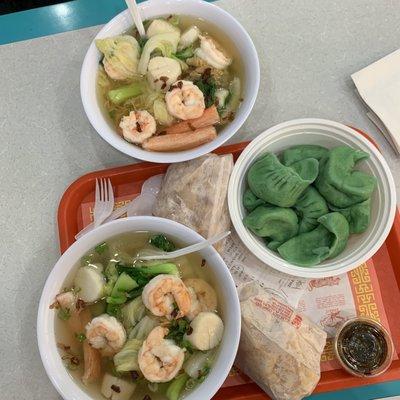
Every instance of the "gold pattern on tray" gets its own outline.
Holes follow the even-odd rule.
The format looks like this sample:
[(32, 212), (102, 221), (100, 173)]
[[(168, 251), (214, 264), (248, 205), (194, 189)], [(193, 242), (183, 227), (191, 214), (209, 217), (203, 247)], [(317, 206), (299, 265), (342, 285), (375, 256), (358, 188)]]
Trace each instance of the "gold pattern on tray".
[[(350, 282), (353, 287), (354, 293), (354, 299), (356, 311), (358, 316), (363, 316), (368, 317), (376, 321), (380, 322), (379, 312), (375, 297), (374, 290), (369, 270), (367, 264), (365, 263), (355, 269), (349, 272)], [(321, 362), (326, 362), (334, 360), (333, 338), (328, 338), (321, 358)]]
[(368, 317), (376, 321), (380, 322), (379, 310), (377, 305), (370, 275), (367, 264), (362, 264), (362, 265), (350, 272), (350, 275), (354, 289), (355, 296), (354, 299), (358, 315), (361, 316)]
[(333, 347), (333, 338), (327, 338), (327, 339), (323, 352), (321, 356), (321, 362), (323, 362), (332, 361), (335, 357)]

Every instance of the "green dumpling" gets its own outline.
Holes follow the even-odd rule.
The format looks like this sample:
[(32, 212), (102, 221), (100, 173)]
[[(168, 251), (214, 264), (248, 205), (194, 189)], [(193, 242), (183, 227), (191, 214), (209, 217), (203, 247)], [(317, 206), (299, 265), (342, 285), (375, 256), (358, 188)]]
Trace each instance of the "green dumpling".
[(272, 250), (276, 252), (278, 247), (281, 245), (282, 245), (283, 242), (275, 241), (269, 241), (269, 239), (265, 239), (265, 242), (267, 246), (270, 250)]
[(341, 213), (347, 220), (349, 224), (350, 229), (350, 233), (361, 233), (365, 232), (368, 227), (370, 223), (371, 213), (371, 199), (369, 198), (363, 202), (353, 205), (347, 208), (342, 209), (329, 205), (329, 207), (332, 211), (336, 211)]
[(273, 247), (278, 247), (279, 245), (297, 234), (298, 228), (298, 221), (296, 213), (291, 209), (287, 208), (259, 206), (245, 217), (243, 221), (244, 225), (255, 234), (266, 239), (267, 245), (271, 242), (277, 242), (280, 244), (272, 244)]
[(318, 226), (318, 218), (330, 212), (329, 211), (327, 204), (325, 200), (314, 187), (310, 186), (304, 192), (299, 198), (294, 207), (298, 215), (299, 219), (299, 233), (309, 232)]
[(299, 266), (306, 267), (315, 266), (327, 258), (329, 254), (329, 247), (331, 243), (331, 234), (324, 226), (319, 225), (314, 230), (300, 234), (292, 238), (281, 245), (277, 249), (282, 258), (291, 263)]
[(286, 261), (296, 265), (306, 267), (315, 266), (326, 259), (335, 257), (343, 251), (347, 243), (349, 235), (349, 225), (345, 217), (341, 214), (337, 212), (333, 212), (325, 215), (318, 219), (319, 224), (314, 230), (300, 234), (290, 239), (277, 248), (279, 253)]
[(308, 158), (306, 159), (300, 160), (293, 163), (290, 166), (301, 178), (307, 181), (314, 182), (318, 175), (319, 169), (319, 163), (317, 159), (312, 158)]
[(266, 203), (264, 200), (260, 199), (256, 196), (254, 194), (250, 189), (247, 189), (244, 194), (243, 197), (243, 204), (244, 208), (250, 212), (254, 210), (257, 207), (261, 205), (265, 205)]
[(284, 151), (282, 155), (282, 160), (284, 165), (288, 166), (294, 163), (294, 162), (308, 158), (313, 158), (318, 160), (318, 161), (324, 157), (328, 154), (329, 150), (321, 146), (315, 145), (298, 145), (290, 148)]
[(321, 160), (319, 175), (315, 183), (315, 185), (320, 193), (325, 199), (329, 203), (336, 207), (345, 208), (369, 199), (376, 185), (376, 178), (361, 171), (353, 170), (356, 164), (360, 161), (369, 157), (368, 153), (358, 150), (353, 149), (348, 146), (341, 146), (333, 149), (329, 152), (328, 156)]
[(345, 248), (350, 234), (349, 225), (347, 221), (342, 214), (336, 212), (332, 212), (325, 215), (319, 218), (318, 222), (326, 228), (330, 232), (334, 235), (330, 249), (329, 254), (327, 258), (333, 258), (340, 254)]
[[(293, 169), (282, 164), (274, 154), (270, 153), (266, 153), (252, 165), (249, 169), (247, 178), (250, 189), (257, 197), (271, 204), (281, 207), (292, 207), (303, 192), (313, 181), (313, 179), (304, 179)], [(304, 175), (313, 175), (310, 171), (310, 164), (305, 165), (301, 164), (297, 166), (300, 171), (304, 171)]]

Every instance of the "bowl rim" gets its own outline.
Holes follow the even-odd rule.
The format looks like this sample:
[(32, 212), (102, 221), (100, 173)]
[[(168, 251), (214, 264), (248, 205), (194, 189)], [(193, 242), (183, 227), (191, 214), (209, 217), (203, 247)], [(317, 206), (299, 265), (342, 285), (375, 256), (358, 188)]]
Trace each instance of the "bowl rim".
[[(295, 276), (307, 278), (321, 278), (339, 275), (348, 272), (364, 263), (372, 257), (379, 249), (387, 238), (394, 221), (397, 206), (396, 201), (396, 193), (394, 180), (389, 167), (379, 149), (366, 138), (354, 129), (343, 124), (329, 120), (317, 118), (303, 118), (291, 120), (272, 126), (261, 133), (253, 140), (249, 144), (243, 151), (236, 162), (230, 178), (228, 190), (228, 206), (232, 222), (242, 242), (252, 254), (253, 254), (262, 262), (278, 271)], [(312, 125), (317, 128), (322, 126), (326, 129), (333, 128), (341, 131), (352, 137), (356, 137), (358, 141), (361, 141), (378, 160), (386, 178), (389, 191), (389, 210), (386, 224), (380, 237), (372, 246), (355, 260), (341, 266), (338, 259), (338, 267), (325, 270), (323, 266), (317, 266), (310, 268), (300, 267), (286, 261), (279, 257), (272, 258), (270, 251), (266, 248), (261, 251), (257, 248), (251, 247), (255, 236), (247, 231), (239, 217), (238, 206), (239, 200), (237, 194), (239, 190), (239, 182), (247, 171), (243, 171), (244, 165), (244, 161), (255, 152), (266, 136), (277, 133), (288, 128), (292, 128), (301, 127), (303, 125), (310, 125), (306, 128), (311, 128)], [(267, 151), (269, 143), (264, 150)], [(276, 142), (282, 139), (280, 137)], [(248, 235), (251, 239), (247, 238)]]
[[(237, 133), (247, 119), (253, 108), (258, 94), (260, 83), (260, 68), (258, 54), (251, 37), (239, 21), (226, 11), (214, 4), (201, 0), (185, 0), (185, 3), (192, 3), (193, 10), (199, 7), (210, 10), (210, 12), (228, 21), (235, 28), (236, 34), (241, 36), (246, 43), (249, 52), (243, 66), (250, 69), (250, 73), (245, 74), (245, 88), (250, 88), (246, 99), (241, 105), (235, 119), (227, 125), (225, 132), (218, 134), (217, 138), (210, 142), (197, 147), (193, 149), (176, 152), (157, 152), (147, 151), (125, 141), (116, 135), (115, 129), (111, 129), (99, 107), (90, 100), (94, 89), (88, 82), (86, 78), (91, 72), (88, 65), (97, 52), (94, 42), (97, 38), (103, 37), (108, 30), (120, 23), (129, 16), (129, 11), (125, 10), (119, 13), (100, 29), (90, 44), (84, 58), (80, 75), (80, 91), (81, 99), (85, 113), (95, 131), (110, 145), (123, 153), (140, 160), (158, 163), (172, 163), (185, 161), (199, 157), (214, 150), (222, 145)], [(161, 11), (171, 5), (182, 3), (182, 0), (170, 0), (163, 2), (156, 0), (147, 0), (138, 5), (140, 10), (156, 7), (161, 9), (154, 17), (168, 14), (168, 9)], [(251, 76), (251, 83), (247, 75)], [(96, 103), (98, 102), (96, 95)]]
[[(83, 400), (92, 400), (91, 396), (85, 391), (81, 387), (68, 372), (62, 362), (57, 350), (54, 325), (55, 316), (51, 314), (49, 307), (53, 299), (54, 291), (58, 291), (58, 286), (62, 287), (63, 283), (81, 256), (98, 242), (125, 232), (147, 229), (142, 225), (149, 225), (148, 231), (170, 230), (176, 233), (169, 233), (178, 237), (183, 241), (193, 242), (204, 240), (202, 236), (193, 230), (177, 222), (163, 218), (148, 216), (135, 216), (117, 220), (104, 224), (85, 235), (69, 247), (60, 257), (47, 277), (39, 302), (37, 318), (37, 340), (42, 363), (51, 382), (59, 394), (66, 400), (78, 399)], [(213, 368), (205, 381), (188, 394), (184, 399), (195, 400), (199, 394), (202, 399), (210, 399), (219, 389), (228, 375), (234, 361), (239, 344), (241, 323), (239, 299), (237, 293), (235, 284), (227, 266), (215, 248), (210, 246), (200, 252), (206, 259), (212, 257), (213, 263), (208, 265), (218, 274), (217, 281), (221, 291), (221, 298), (229, 297), (225, 318), (229, 317), (228, 321), (224, 321), (226, 326), (228, 322), (231, 329), (225, 334), (219, 348), (219, 352), (214, 365), (220, 369)], [(75, 262), (69, 263), (69, 258), (76, 258)]]

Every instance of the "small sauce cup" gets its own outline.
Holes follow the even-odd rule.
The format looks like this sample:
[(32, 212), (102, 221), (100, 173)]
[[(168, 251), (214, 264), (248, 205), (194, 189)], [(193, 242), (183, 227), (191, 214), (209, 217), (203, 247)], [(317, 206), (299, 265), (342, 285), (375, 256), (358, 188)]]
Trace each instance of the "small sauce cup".
[(336, 357), (343, 368), (352, 375), (365, 378), (375, 377), (382, 374), (388, 369), (391, 364), (393, 357), (394, 348), (392, 340), (388, 332), (380, 323), (369, 318), (361, 317), (356, 317), (345, 322), (337, 331), (334, 341), (334, 349)]

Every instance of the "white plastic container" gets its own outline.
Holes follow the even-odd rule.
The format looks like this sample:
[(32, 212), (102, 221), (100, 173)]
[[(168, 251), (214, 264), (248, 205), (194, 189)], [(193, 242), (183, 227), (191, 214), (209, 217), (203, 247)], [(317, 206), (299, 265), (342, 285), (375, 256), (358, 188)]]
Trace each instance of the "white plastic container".
[[(61, 257), (52, 270), (45, 284), (40, 301), (37, 322), (37, 332), (38, 342), (41, 358), (46, 371), (52, 383), (64, 400), (93, 400), (82, 384), (71, 377), (63, 363), (57, 348), (57, 340), (55, 334), (55, 321), (58, 313), (48, 308), (54, 301), (56, 295), (62, 291), (67, 277), (73, 276), (74, 270), (78, 267), (77, 263), (83, 255), (98, 244), (116, 235), (128, 232), (141, 231), (161, 232), (183, 244), (192, 244), (204, 239), (196, 232), (176, 222), (161, 218), (144, 216), (126, 218), (114, 221), (101, 226), (85, 235), (72, 245)], [(216, 357), (210, 372), (205, 381), (186, 396), (185, 400), (209, 400), (218, 390), (226, 378), (234, 362), (239, 342), (241, 325), (239, 300), (234, 282), (226, 265), (214, 247), (210, 246), (199, 252), (207, 262), (211, 279), (218, 295), (219, 307), (224, 324), (224, 334)]]
[[(96, 78), (101, 55), (93, 41), (88, 50), (83, 63), (80, 80), (81, 99), (89, 121), (101, 137), (118, 150), (128, 155), (142, 160), (160, 163), (170, 163), (190, 160), (212, 151), (223, 144), (236, 133), (246, 120), (252, 109), (257, 96), (260, 79), (260, 70), (257, 52), (249, 35), (239, 22), (227, 12), (215, 5), (202, 0), (150, 0), (139, 4), (140, 13), (143, 20), (173, 14), (187, 15), (202, 19), (216, 26), (233, 40), (244, 66), (243, 101), (236, 113), (234, 120), (225, 126), (218, 134), (217, 138), (211, 142), (190, 150), (175, 152), (156, 152), (146, 151), (135, 145), (128, 143), (117, 133), (115, 127), (105, 118), (96, 95)], [(102, 28), (95, 38), (104, 38), (120, 34), (125, 31), (134, 24), (127, 9), (115, 17)]]
[[(240, 238), (250, 251), (262, 261), (275, 269), (292, 275), (311, 278), (318, 278), (332, 276), (344, 273), (355, 268), (372, 257), (384, 242), (393, 224), (396, 207), (396, 195), (394, 181), (389, 168), (384, 158), (373, 144), (363, 136), (354, 130), (344, 125), (331, 121), (319, 119), (298, 119), (279, 124), (267, 130), (261, 134), (247, 146), (238, 159), (230, 179), (228, 194), (228, 200), (230, 215), (235, 228)], [(247, 186), (247, 171), (254, 161), (266, 152), (279, 153), (288, 148), (300, 144), (314, 144), (331, 148), (341, 145), (347, 145), (367, 152), (371, 155), (368, 160), (360, 162), (359, 169), (377, 177), (377, 186), (372, 197), (372, 209), (371, 222), (366, 232), (359, 234), (352, 234), (344, 251), (335, 258), (327, 260), (314, 267), (302, 267), (291, 264), (281, 258), (279, 254), (267, 249), (262, 240), (251, 232), (243, 225), (242, 221), (246, 213), (242, 203), (243, 194)]]

